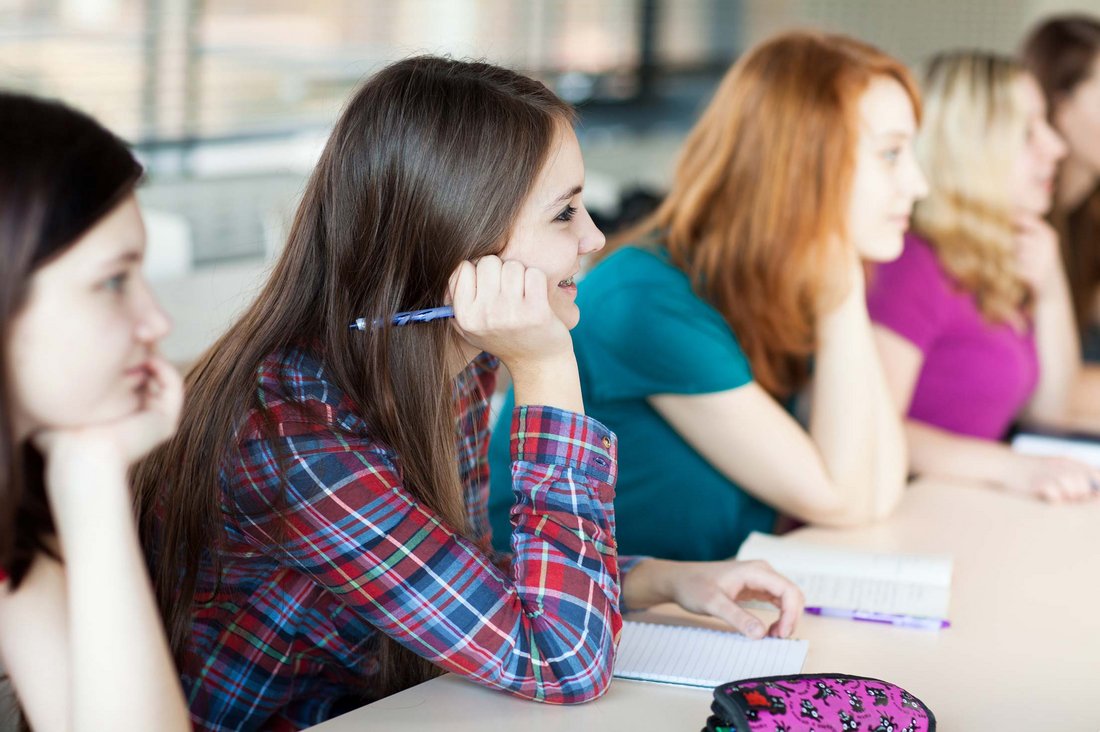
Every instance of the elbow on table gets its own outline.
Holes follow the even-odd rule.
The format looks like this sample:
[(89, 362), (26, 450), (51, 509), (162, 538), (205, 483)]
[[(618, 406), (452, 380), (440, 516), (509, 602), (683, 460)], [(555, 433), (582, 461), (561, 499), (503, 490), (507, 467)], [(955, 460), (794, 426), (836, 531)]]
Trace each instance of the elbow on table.
[(886, 518), (894, 512), (900, 502), (904, 487), (904, 480), (901, 480), (897, 490), (890, 491), (886, 496), (878, 495), (862, 501), (845, 500), (835, 489), (821, 492), (815, 500), (807, 500), (795, 516), (808, 524), (830, 528), (855, 528), (877, 522)]
[(575, 685), (570, 696), (561, 702), (563, 704), (580, 704), (592, 701), (601, 697), (607, 692), (610, 687), (611, 681), (611, 676), (610, 671), (596, 680), (588, 680), (584, 683)]
[(531, 694), (521, 690), (513, 691), (516, 695), (527, 699), (555, 705), (577, 705), (592, 701), (603, 696), (610, 687), (611, 679), (610, 668), (605, 673), (601, 673), (596, 677), (576, 677), (550, 682), (543, 682), (538, 684)]

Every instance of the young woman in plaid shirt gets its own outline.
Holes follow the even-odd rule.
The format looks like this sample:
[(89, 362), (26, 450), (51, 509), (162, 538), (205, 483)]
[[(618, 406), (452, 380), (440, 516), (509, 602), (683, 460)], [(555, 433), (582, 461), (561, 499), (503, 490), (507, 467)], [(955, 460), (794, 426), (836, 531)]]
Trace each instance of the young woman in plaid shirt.
[[(421, 57), (393, 64), (369, 80), (346, 106), (304, 194), (285, 250), (257, 301), (192, 370), (180, 434), (140, 470), (154, 575), (196, 726), (203, 729), (298, 729), (446, 670), (535, 701), (572, 704), (600, 696), (609, 683), (622, 603), (637, 609), (669, 600), (725, 618), (751, 635), (764, 635), (764, 626), (734, 603), (737, 598), (764, 597), (782, 608), (771, 633), (789, 635), (802, 601), (797, 589), (762, 564), (678, 565), (648, 559), (619, 563), (614, 536), (615, 436), (585, 415), (568, 329), (579, 321), (573, 281), (581, 257), (605, 243), (581, 202), (583, 167), (569, 107), (536, 81), (490, 65)], [(515, 514), (510, 556), (492, 552), (487, 520), (489, 399), (499, 361), (509, 368), (518, 395), (511, 423)], [(392, 327), (392, 313), (452, 303), (455, 319)], [(371, 326), (362, 332), (347, 327), (360, 316)]]

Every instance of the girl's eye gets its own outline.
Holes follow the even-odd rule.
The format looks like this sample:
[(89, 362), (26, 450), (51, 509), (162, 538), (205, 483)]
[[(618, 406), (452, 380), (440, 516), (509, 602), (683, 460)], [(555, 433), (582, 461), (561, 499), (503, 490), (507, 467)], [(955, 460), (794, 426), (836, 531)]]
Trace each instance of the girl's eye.
[(567, 222), (572, 220), (577, 211), (577, 208), (569, 204), (564, 210), (555, 217), (554, 221), (560, 221)]
[(103, 284), (104, 289), (109, 291), (119, 293), (124, 291), (130, 274), (126, 272), (122, 272), (111, 277), (104, 281)]
[(882, 152), (882, 158), (889, 163), (895, 163), (899, 160), (901, 152), (900, 148), (891, 148), (893, 149), (886, 150)]

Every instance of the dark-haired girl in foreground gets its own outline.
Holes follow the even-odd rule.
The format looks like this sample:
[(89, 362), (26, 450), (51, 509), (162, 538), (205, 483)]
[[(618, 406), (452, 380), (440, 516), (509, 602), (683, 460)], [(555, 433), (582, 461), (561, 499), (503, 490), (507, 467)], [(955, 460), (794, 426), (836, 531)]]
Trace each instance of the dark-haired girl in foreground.
[(153, 299), (141, 272), (146, 237), (133, 190), (142, 170), (125, 146), (94, 120), (62, 105), (16, 94), (0, 93), (0, 365), (0, 655), (29, 726), (40, 732), (64, 730), (187, 730), (187, 713), (157, 612), (138, 540), (126, 472), (131, 464), (174, 431), (182, 399), (180, 377), (157, 353), (157, 343), (169, 330), (168, 320)]

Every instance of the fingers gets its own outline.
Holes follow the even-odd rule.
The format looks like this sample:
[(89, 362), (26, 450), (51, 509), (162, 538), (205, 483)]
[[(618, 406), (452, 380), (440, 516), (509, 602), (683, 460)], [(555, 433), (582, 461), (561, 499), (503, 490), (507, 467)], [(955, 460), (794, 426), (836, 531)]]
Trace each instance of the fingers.
[(468, 308), (475, 298), (477, 290), (477, 274), (475, 266), (470, 262), (464, 260), (451, 275), (448, 288), (451, 303), (455, 308), (456, 318)]
[(548, 287), (546, 275), (538, 269), (529, 267), (517, 260), (504, 261), (494, 254), (482, 257), (475, 263), (465, 262), (453, 273), (449, 282), (449, 292), (455, 308), (456, 321), (466, 331), (530, 325), (546, 319), (552, 314), (548, 304)]
[[(750, 638), (762, 638), (766, 634), (779, 637), (790, 637), (802, 612), (804, 601), (800, 590), (788, 579), (780, 575), (766, 563), (758, 561), (744, 562), (730, 560), (721, 562), (709, 562), (690, 565), (692, 571), (676, 572), (674, 597), (680, 605), (691, 611), (704, 613), (720, 618)], [(763, 623), (739, 605), (737, 600), (761, 600), (777, 607), (780, 612), (778, 620), (766, 631)]]
[(764, 625), (760, 620), (740, 606), (724, 593), (720, 592), (715, 594), (705, 608), (710, 615), (721, 619), (746, 636), (753, 639), (760, 639), (764, 637), (766, 632)]
[(548, 283), (546, 274), (540, 270), (535, 268), (527, 268), (525, 272), (525, 295), (534, 306), (541, 307), (547, 302)]
[(182, 375), (165, 359), (159, 355), (155, 355), (150, 360), (150, 376), (146, 392), (146, 408), (160, 412), (168, 419), (173, 428), (177, 424), (182, 407), (184, 390)]
[(803, 611), (804, 599), (800, 590), (793, 582), (781, 575), (765, 562), (752, 562), (740, 563), (744, 567), (743, 590), (752, 593), (758, 598), (776, 606), (781, 614), (769, 630), (769, 635), (788, 638), (793, 632), (798, 619)]
[(1044, 462), (1044, 473), (1036, 482), (1036, 494), (1043, 500), (1054, 503), (1083, 501), (1100, 497), (1100, 470), (1095, 469), (1071, 460), (1059, 459), (1050, 459)]
[(500, 295), (507, 302), (521, 302), (526, 295), (525, 289), (526, 269), (523, 264), (517, 261), (511, 260), (502, 263), (500, 277)]
[(502, 262), (498, 256), (490, 255), (479, 259), (476, 264), (476, 287), (477, 291), (475, 299), (494, 299), (499, 296), (501, 290)]

